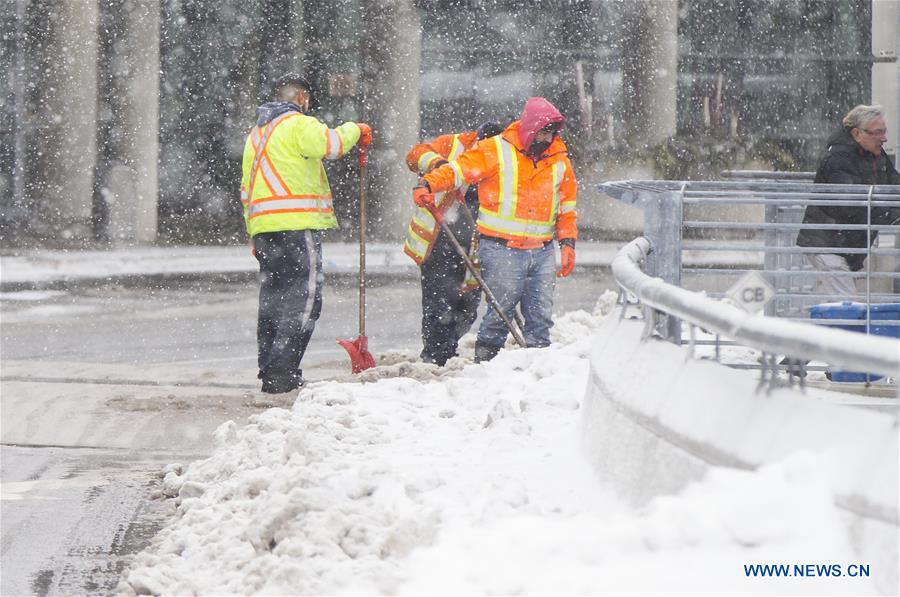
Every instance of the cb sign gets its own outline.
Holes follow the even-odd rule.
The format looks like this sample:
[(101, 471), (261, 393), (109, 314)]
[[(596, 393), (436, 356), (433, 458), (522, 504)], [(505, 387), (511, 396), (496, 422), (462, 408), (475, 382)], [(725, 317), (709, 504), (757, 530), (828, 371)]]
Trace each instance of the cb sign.
[(726, 293), (731, 302), (749, 313), (759, 313), (775, 295), (775, 291), (769, 282), (759, 273), (752, 270), (736, 282)]

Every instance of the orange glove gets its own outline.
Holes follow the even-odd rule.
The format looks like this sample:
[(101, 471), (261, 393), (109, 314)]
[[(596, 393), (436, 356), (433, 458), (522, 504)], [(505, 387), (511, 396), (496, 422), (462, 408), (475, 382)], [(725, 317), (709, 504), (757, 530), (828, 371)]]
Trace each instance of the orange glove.
[(575, 263), (575, 249), (573, 245), (567, 243), (560, 246), (561, 265), (557, 273), (557, 277), (567, 277), (572, 273)]
[(435, 208), (435, 198), (430, 188), (426, 182), (421, 181), (420, 184), (413, 189), (413, 199), (416, 205), (420, 207), (431, 208)]
[(373, 139), (372, 129), (368, 124), (362, 123), (356, 123), (360, 129), (359, 145), (364, 146), (364, 147), (370, 145)]

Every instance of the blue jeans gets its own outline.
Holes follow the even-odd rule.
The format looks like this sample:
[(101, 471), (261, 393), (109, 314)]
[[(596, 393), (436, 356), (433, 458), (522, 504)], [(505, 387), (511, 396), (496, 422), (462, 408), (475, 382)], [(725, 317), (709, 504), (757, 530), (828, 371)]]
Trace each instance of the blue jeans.
[[(550, 344), (549, 331), (553, 324), (552, 318), (553, 295), (555, 287), (555, 253), (551, 242), (537, 249), (518, 249), (506, 247), (505, 242), (482, 236), (479, 252), (484, 280), (510, 321), (514, 321), (514, 309), (519, 303), (525, 324), (523, 334), (528, 347), (544, 347)], [(477, 343), (497, 348), (504, 346), (509, 331), (493, 308), (488, 306), (477, 336)]]

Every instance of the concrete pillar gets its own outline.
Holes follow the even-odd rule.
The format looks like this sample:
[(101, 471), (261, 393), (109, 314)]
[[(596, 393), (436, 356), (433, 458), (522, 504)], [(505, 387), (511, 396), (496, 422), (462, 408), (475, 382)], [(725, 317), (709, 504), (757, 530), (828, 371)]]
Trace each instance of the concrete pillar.
[(872, 87), (872, 102), (883, 106), (887, 114), (888, 141), (885, 147), (887, 152), (896, 156), (898, 151), (898, 136), (900, 136), (900, 63), (897, 58), (900, 53), (900, 0), (872, 0), (872, 53), (876, 60), (886, 60), (873, 63), (871, 75)]
[(676, 96), (678, 49), (678, 2), (671, 0), (631, 0), (622, 4), (624, 33), (623, 40), (623, 100), (626, 135), (637, 142), (649, 145), (658, 144), (676, 133)]
[(160, 9), (159, 0), (130, 0), (125, 6), (123, 34), (115, 50), (117, 67), (114, 72), (121, 95), (114, 100), (118, 107), (120, 120), (114, 143), (117, 157), (109, 173), (106, 198), (109, 208), (109, 237), (117, 244), (150, 244), (156, 240), (157, 232), (159, 125), (159, 31)]
[[(872, 103), (883, 105), (885, 110), (888, 132), (885, 150), (896, 158), (900, 144), (900, 68), (900, 34), (900, 0), (872, 0), (872, 53), (876, 60), (886, 60), (873, 63), (871, 75), (872, 89)], [(900, 272), (900, 259), (890, 256), (879, 256), (873, 265), (873, 270)], [(878, 242), (879, 247), (887, 248), (900, 246), (900, 238), (896, 235), (880, 234)], [(882, 281), (889, 287), (876, 289), (880, 291), (900, 292), (900, 279)]]
[(363, 13), (367, 36), (363, 43), (363, 65), (366, 82), (362, 113), (364, 117), (371, 120), (376, 135), (370, 164), (371, 176), (370, 196), (373, 204), (370, 212), (375, 220), (373, 228), (380, 239), (395, 240), (402, 238), (413, 210), (411, 190), (416, 178), (405, 166), (405, 153), (418, 139), (420, 124), (420, 78), (421, 18), (413, 0), (380, 0), (364, 3)]
[(7, 239), (15, 235), (28, 220), (26, 189), (26, 130), (30, 121), (27, 114), (26, 81), (26, 68), (28, 52), (26, 28), (26, 0), (16, 0), (15, 27), (15, 51), (7, 75), (12, 94), (12, 113), (9, 118), (8, 123), (13, 132), (13, 159), (10, 186), (2, 189), (5, 194), (12, 193), (8, 200), (2, 203), (7, 213), (0, 215), (0, 226)]
[(43, 139), (31, 141), (42, 146), (42, 197), (37, 197), (38, 213), (32, 215), (31, 223), (38, 236), (64, 244), (88, 241), (92, 235), (90, 226), (97, 144), (98, 32), (99, 9), (97, 0), (71, 0), (54, 4), (48, 12), (49, 40), (45, 53), (47, 68), (41, 91), (42, 109), (47, 122), (42, 131)]

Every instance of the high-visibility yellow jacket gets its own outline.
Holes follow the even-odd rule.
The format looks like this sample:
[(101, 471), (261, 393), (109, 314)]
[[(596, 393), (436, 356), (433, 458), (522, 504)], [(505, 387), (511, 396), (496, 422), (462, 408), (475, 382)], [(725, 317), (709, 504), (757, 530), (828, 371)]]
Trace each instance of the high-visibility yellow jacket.
[(261, 233), (295, 230), (336, 228), (337, 223), (332, 204), (332, 197), (322, 158), (336, 159), (346, 154), (358, 141), (361, 133), (358, 125), (350, 121), (333, 129), (312, 117), (293, 110), (280, 114), (271, 120), (253, 128), (246, 140), (243, 156), (243, 173), (241, 187), (241, 198), (247, 230), (251, 237)]
[(506, 240), (508, 246), (525, 249), (538, 247), (554, 238), (561, 239), (577, 239), (576, 210), (577, 186), (565, 143), (557, 136), (536, 162), (528, 157), (518, 134), (520, 121), (515, 121), (500, 135), (483, 140), (454, 160), (432, 171), (423, 177), (435, 193), (446, 191), (468, 184), (477, 184), (479, 200), (478, 231), (483, 235)]
[[(441, 159), (448, 161), (455, 159), (465, 151), (474, 146), (477, 140), (477, 132), (473, 130), (461, 133), (442, 135), (429, 142), (416, 144), (407, 155), (407, 166), (412, 171), (424, 174), (431, 170)], [(437, 221), (426, 208), (418, 207), (415, 212), (408, 226), (404, 252), (420, 266), (428, 257), (439, 233)], [(458, 189), (436, 196), (436, 206), (441, 213), (446, 213), (455, 202), (461, 201), (466, 191)]]

